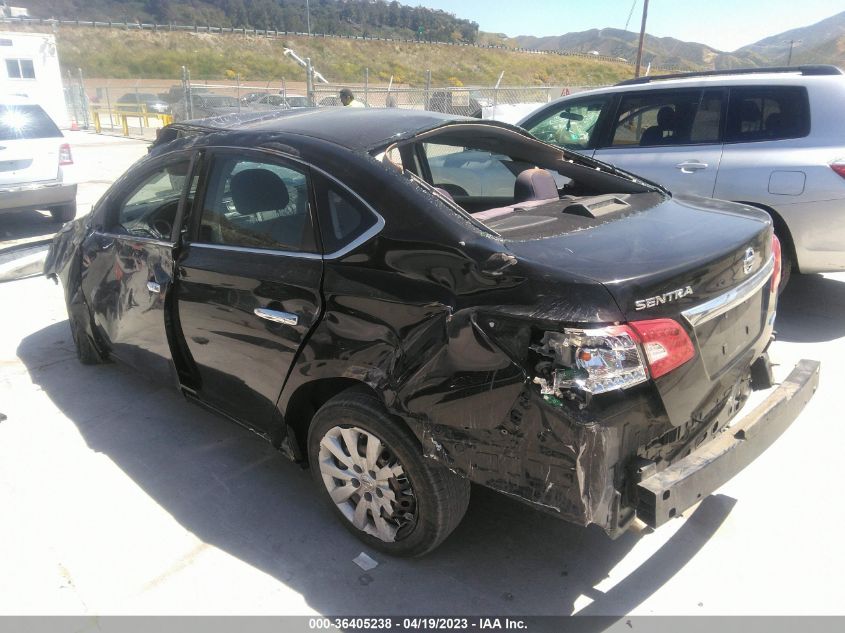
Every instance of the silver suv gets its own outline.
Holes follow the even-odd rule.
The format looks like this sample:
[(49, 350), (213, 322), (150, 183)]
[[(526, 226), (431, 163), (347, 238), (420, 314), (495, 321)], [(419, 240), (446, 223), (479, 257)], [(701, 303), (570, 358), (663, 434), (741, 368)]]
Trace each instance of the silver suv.
[(845, 270), (845, 118), (841, 113), (845, 97), (845, 74), (835, 66), (800, 66), (691, 73), (638, 78), (606, 88), (563, 97), (531, 113), (518, 124), (542, 140), (580, 152), (660, 183), (674, 193), (735, 201), (762, 208), (773, 217), (775, 229), (784, 247), (784, 284), (792, 268), (804, 273)]

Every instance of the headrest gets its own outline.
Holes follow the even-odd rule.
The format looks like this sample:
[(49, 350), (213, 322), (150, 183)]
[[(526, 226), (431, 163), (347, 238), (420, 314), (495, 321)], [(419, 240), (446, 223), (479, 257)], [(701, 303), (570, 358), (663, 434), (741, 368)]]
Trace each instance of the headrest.
[(239, 172), (232, 177), (230, 186), (233, 203), (238, 212), (243, 215), (253, 214), (264, 211), (282, 209), (289, 204), (289, 196), (287, 187), (281, 178), (270, 170), (261, 168), (253, 168)]
[(675, 117), (675, 112), (672, 106), (663, 106), (658, 110), (657, 117), (657, 124), (660, 128), (667, 129), (674, 127)]
[(556, 183), (553, 176), (546, 169), (533, 168), (524, 171), (519, 174), (516, 180), (514, 188), (514, 202), (522, 202), (532, 200), (547, 200), (558, 199), (559, 195)]

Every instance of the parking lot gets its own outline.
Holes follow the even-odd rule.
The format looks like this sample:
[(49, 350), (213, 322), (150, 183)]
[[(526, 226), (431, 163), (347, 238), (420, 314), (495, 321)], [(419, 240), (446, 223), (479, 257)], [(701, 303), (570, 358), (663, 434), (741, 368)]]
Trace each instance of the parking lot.
[[(795, 276), (781, 299), (776, 326), (779, 339), (770, 350), (779, 379), (802, 357), (822, 360), (820, 389), (793, 426), (746, 470), (680, 518), (653, 533), (629, 532), (612, 542), (598, 529), (574, 527), (486, 489), (475, 488), (466, 519), (441, 547), (421, 560), (402, 560), (367, 551), (380, 564), (366, 573), (352, 562), (363, 548), (319, 501), (307, 471), (286, 460), (261, 439), (185, 401), (173, 388), (151, 382), (119, 364), (83, 366), (76, 360), (60, 288), (40, 276), (0, 283), (0, 507), (5, 508), (0, 526), (0, 609), (3, 613), (78, 614), (536, 614), (844, 614), (839, 566), (845, 558), (845, 548), (837, 528), (845, 522), (845, 510), (838, 499), (838, 468), (845, 439), (842, 417), (842, 358), (845, 353), (845, 273)], [(79, 133), (71, 138), (80, 185), (79, 208), (84, 213), (114, 178), (146, 150), (142, 142)], [(39, 213), (0, 217), (3, 246), (42, 241), (57, 228)]]

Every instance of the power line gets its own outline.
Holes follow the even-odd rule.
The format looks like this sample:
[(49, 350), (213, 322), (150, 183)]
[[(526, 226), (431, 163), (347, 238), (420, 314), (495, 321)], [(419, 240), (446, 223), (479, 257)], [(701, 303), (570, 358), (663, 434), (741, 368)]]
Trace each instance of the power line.
[(624, 30), (627, 31), (631, 19), (635, 8), (636, 6), (637, 0), (634, 0), (630, 9), (628, 17), (625, 24)]

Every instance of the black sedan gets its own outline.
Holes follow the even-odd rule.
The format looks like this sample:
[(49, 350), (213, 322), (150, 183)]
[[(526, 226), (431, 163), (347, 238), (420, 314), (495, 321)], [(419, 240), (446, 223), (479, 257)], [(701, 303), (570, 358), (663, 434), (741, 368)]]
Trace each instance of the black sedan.
[(342, 108), (243, 113), (165, 127), (148, 156), (117, 181), (86, 217), (65, 225), (50, 249), (45, 273), (62, 281), (78, 356), (88, 364), (116, 358), (177, 386), (187, 397), (259, 434), (292, 459), (308, 463), (321, 494), (348, 528), (372, 546), (397, 555), (420, 555), (434, 548), (458, 525), (467, 507), (471, 482), (491, 487), (579, 525), (596, 524), (615, 537), (637, 517), (656, 527), (706, 495), (759, 454), (797, 416), (818, 380), (818, 363), (802, 362), (754, 414), (735, 419), (751, 390), (772, 387), (766, 349), (772, 337), (780, 251), (767, 214), (735, 204), (674, 199), (667, 191), (612, 167), (540, 142), (514, 126), (428, 112)]

